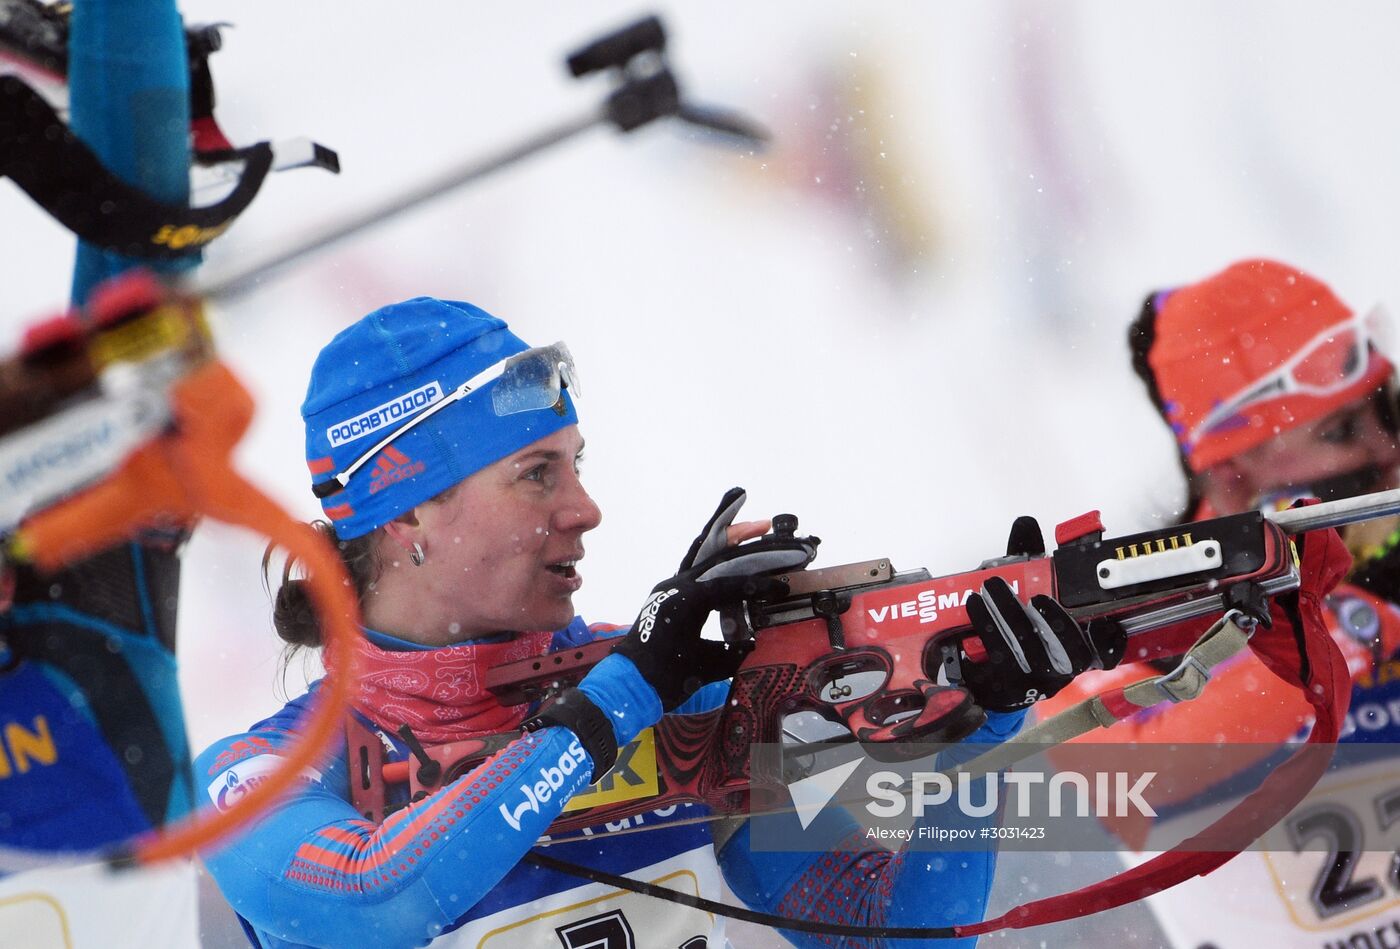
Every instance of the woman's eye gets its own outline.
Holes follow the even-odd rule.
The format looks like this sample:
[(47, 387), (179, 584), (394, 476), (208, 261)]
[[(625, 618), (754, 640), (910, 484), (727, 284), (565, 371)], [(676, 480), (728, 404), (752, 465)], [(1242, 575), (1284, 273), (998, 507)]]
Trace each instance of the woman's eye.
[(1355, 414), (1348, 414), (1336, 423), (1321, 431), (1318, 436), (1320, 441), (1335, 445), (1347, 445), (1355, 442), (1358, 434), (1359, 420)]
[(586, 457), (581, 453), (574, 458), (574, 471), (576, 474), (580, 472)]
[(533, 481), (542, 481), (545, 475), (546, 465), (540, 464), (529, 469), (522, 475), (522, 479)]

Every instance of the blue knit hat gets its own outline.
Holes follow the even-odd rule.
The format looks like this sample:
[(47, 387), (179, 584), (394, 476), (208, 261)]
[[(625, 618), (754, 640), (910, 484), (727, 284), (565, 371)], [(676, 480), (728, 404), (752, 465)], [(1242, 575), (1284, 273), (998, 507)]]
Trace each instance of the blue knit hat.
[[(301, 412), (306, 424), (306, 457), (315, 485), (324, 484), (389, 435), (480, 372), (529, 347), (500, 320), (468, 303), (420, 297), (375, 310), (338, 334), (317, 356)], [(563, 414), (548, 408), (499, 417), (492, 408), (492, 383), (445, 407), (389, 444), (355, 473), (343, 489), (322, 498), (322, 509), (342, 540), (361, 536), (454, 486), (473, 473), (577, 421), (571, 397), (563, 393)]]

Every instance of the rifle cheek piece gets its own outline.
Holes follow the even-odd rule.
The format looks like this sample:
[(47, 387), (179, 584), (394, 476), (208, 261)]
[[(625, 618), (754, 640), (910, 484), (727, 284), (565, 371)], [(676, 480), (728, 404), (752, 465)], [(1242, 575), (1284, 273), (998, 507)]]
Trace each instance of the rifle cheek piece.
[(558, 698), (522, 724), (523, 731), (528, 734), (555, 725), (567, 728), (576, 736), (593, 761), (593, 774), (589, 784), (595, 784), (614, 767), (618, 754), (616, 736), (606, 714), (584, 693), (575, 688), (569, 688), (560, 694)]

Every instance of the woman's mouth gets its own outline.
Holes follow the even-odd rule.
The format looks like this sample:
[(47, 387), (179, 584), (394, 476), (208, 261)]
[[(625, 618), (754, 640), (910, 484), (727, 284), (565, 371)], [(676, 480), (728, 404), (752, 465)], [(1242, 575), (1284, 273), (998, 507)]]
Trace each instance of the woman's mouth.
[(577, 561), (570, 560), (548, 565), (547, 569), (555, 573), (565, 577), (572, 577), (576, 575), (576, 567)]
[(578, 559), (569, 559), (555, 562), (546, 565), (546, 570), (560, 579), (560, 581), (572, 590), (577, 590), (581, 585), (582, 579), (577, 570)]

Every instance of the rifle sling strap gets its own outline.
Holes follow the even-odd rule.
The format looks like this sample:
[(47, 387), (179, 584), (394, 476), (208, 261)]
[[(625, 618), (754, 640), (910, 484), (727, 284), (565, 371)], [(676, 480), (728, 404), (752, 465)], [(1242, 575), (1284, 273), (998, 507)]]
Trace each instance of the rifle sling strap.
[(1173, 671), (1094, 696), (1052, 717), (1023, 730), (1020, 734), (957, 768), (956, 772), (968, 772), (974, 777), (1005, 768), (1052, 745), (1063, 744), (1099, 728), (1107, 728), (1124, 718), (1166, 701), (1177, 703), (1194, 699), (1201, 694), (1214, 668), (1241, 652), (1248, 646), (1250, 634), (1233, 620), (1242, 614), (1233, 610), (1207, 630), (1188, 651)]
[(784, 930), (838, 936), (895, 939), (955, 938), (960, 936), (955, 927), (875, 927), (804, 920), (767, 913), (703, 898), (666, 887), (640, 881), (551, 857), (533, 849), (522, 858), (524, 862), (602, 884), (692, 907), (709, 913)]

